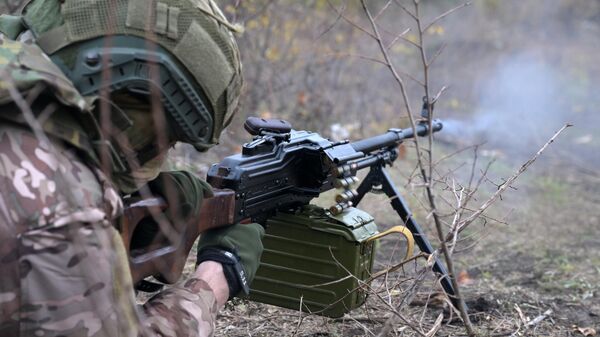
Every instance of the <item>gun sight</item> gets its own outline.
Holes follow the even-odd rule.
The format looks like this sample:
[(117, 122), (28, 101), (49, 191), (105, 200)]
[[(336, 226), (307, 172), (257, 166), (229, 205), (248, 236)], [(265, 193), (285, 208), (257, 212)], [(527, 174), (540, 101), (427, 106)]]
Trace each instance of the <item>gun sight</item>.
[(245, 130), (254, 136), (258, 136), (268, 134), (283, 134), (290, 133), (292, 127), (290, 123), (286, 121), (279, 119), (265, 119), (257, 117), (248, 117), (244, 125)]

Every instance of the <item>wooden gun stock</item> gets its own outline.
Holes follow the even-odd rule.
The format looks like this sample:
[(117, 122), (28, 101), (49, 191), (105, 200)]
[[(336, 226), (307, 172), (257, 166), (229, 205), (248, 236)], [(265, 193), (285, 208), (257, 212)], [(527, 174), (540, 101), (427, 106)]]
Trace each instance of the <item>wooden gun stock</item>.
[[(150, 245), (141, 249), (131, 250), (134, 233), (143, 218), (164, 212), (168, 207), (167, 202), (162, 198), (143, 199), (131, 200), (126, 208), (120, 224), (120, 232), (129, 257), (130, 268), (134, 284), (150, 276), (154, 276), (166, 283), (175, 283), (180, 277), (192, 246), (201, 233), (209, 229), (234, 224), (235, 196), (234, 191), (225, 189), (221, 190), (215, 189), (213, 197), (204, 199), (198, 217), (186, 223), (172, 224), (168, 221), (164, 221), (158, 233)], [(162, 226), (166, 226), (169, 233), (165, 234)]]

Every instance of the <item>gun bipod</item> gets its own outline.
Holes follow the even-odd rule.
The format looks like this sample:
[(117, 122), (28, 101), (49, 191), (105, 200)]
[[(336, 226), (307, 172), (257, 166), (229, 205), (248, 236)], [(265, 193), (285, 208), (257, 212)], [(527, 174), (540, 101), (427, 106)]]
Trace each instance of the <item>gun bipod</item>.
[[(415, 220), (412, 215), (405, 200), (400, 194), (387, 172), (381, 164), (371, 167), (370, 171), (357, 189), (357, 195), (353, 200), (353, 204), (357, 205), (367, 193), (371, 191), (375, 188), (378, 188), (390, 198), (391, 205), (403, 221), (405, 226), (412, 232), (415, 242), (423, 253), (432, 254), (434, 250), (421, 227)], [(455, 295), (455, 291), (446, 268), (438, 258), (436, 258), (433, 267), (433, 271), (441, 275), (440, 283), (455, 307), (458, 308), (458, 303)]]

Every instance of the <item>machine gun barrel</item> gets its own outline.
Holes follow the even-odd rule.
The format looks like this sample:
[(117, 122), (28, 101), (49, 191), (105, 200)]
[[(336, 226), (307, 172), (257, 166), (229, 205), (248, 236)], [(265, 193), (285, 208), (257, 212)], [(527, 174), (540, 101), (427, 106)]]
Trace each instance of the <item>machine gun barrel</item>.
[[(355, 151), (362, 152), (366, 154), (379, 150), (382, 148), (398, 144), (405, 139), (412, 138), (415, 136), (412, 128), (408, 128), (406, 129), (392, 129), (384, 134), (354, 142), (350, 144)], [(417, 136), (424, 136), (428, 134), (429, 125), (426, 123), (419, 123), (416, 127)], [(442, 130), (442, 123), (438, 120), (433, 120), (432, 123), (433, 133)]]

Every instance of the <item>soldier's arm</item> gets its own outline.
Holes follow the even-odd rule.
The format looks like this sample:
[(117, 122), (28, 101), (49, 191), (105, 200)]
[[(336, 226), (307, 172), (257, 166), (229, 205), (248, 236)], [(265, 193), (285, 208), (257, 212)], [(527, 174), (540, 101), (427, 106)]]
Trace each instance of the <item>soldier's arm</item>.
[[(243, 287), (240, 282), (236, 270), (243, 269), (245, 273), (242, 278), (249, 283), (256, 270), (262, 249), (261, 238), (264, 232), (262, 227), (256, 224), (230, 226), (226, 228), (216, 229), (203, 233), (198, 248), (198, 252), (209, 252), (197, 260), (201, 262), (192, 277), (175, 286), (165, 290), (152, 298), (143, 306), (146, 317), (143, 322), (143, 326), (153, 332), (163, 336), (184, 335), (197, 330), (200, 336), (211, 335), (218, 310), (222, 308), (227, 300), (241, 292)], [(198, 210), (203, 198), (213, 195), (210, 186), (191, 173), (182, 171), (163, 172), (147, 185), (154, 195), (160, 195), (167, 200), (169, 205), (177, 205), (178, 212), (164, 212), (168, 220), (175, 221), (182, 221), (171, 213), (180, 213), (185, 219), (198, 216)], [(224, 251), (233, 252), (239, 264), (238, 268), (233, 267), (232, 262), (219, 254)], [(187, 331), (176, 331), (183, 325)]]
[(206, 261), (199, 265), (194, 275), (179, 286), (173, 287), (161, 292), (148, 301), (143, 307), (146, 316), (142, 323), (148, 333), (155, 333), (161, 336), (170, 336), (191, 335), (195, 332), (200, 336), (211, 336), (214, 331), (214, 324), (218, 310), (222, 308), (229, 296), (229, 289), (220, 262)]

